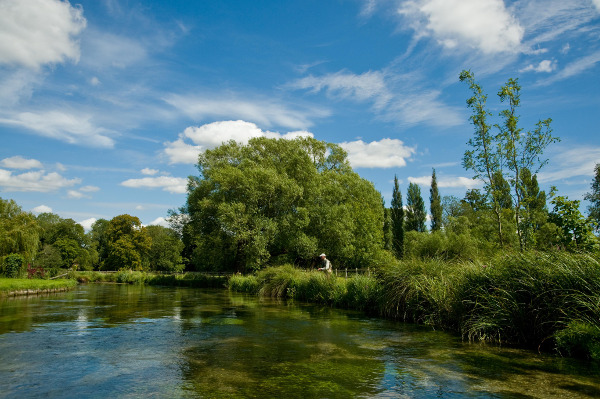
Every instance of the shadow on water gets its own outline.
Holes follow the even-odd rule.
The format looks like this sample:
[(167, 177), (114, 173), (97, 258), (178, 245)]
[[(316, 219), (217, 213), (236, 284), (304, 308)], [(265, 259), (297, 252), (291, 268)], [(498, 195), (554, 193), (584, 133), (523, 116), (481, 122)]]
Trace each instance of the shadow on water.
[(362, 314), (313, 305), (264, 299), (216, 290), (106, 285), (92, 285), (71, 292), (49, 296), (0, 300), (0, 379), (3, 383), (0, 398), (46, 397), (67, 398), (91, 397), (240, 398), (282, 397), (287, 398), (555, 398), (587, 398), (600, 396), (599, 364), (559, 358), (522, 350), (464, 343), (454, 336), (422, 327), (366, 317)]

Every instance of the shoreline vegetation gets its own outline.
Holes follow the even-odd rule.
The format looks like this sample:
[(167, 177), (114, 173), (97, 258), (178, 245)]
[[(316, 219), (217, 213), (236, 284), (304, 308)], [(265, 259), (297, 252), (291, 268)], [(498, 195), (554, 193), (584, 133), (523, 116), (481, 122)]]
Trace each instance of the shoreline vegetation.
[(337, 276), (287, 265), (268, 267), (253, 274), (208, 275), (199, 273), (160, 274), (126, 270), (112, 273), (71, 271), (64, 280), (16, 279), (0, 279), (0, 297), (16, 293), (31, 294), (36, 290), (41, 293), (74, 288), (79, 283), (114, 283), (201, 288), (226, 288), (232, 291), (268, 297), (309, 302), (340, 308), (361, 311), (368, 315), (424, 325), (458, 334), (468, 341), (517, 346), (572, 357), (600, 360), (600, 259), (592, 254), (578, 254), (529, 252), (500, 255), (485, 263), (461, 261), (453, 262), (432, 259), (428, 260), (394, 261), (368, 274), (356, 274), (345, 277), (343, 272)]

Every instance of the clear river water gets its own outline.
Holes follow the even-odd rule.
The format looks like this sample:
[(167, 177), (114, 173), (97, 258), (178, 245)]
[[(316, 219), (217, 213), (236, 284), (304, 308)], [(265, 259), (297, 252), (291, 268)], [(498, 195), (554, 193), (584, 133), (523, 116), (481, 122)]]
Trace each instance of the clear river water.
[(367, 317), (360, 313), (295, 302), (284, 302), (233, 293), (227, 291), (103, 284), (79, 286), (76, 290), (58, 294), (0, 299), (0, 398), (357, 398), (600, 398), (600, 365), (523, 350), (465, 343), (458, 337), (424, 327)]

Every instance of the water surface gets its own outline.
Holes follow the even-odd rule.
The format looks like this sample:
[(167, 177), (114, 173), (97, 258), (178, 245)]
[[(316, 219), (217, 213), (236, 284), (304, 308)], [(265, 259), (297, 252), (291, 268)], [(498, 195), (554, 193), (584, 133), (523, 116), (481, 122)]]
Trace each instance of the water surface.
[(458, 337), (426, 328), (366, 317), (358, 313), (332, 309), (321, 306), (261, 299), (225, 291), (121, 285), (90, 285), (65, 293), (42, 296), (0, 299), (0, 398), (222, 398), (583, 398), (600, 397), (600, 370), (597, 364), (538, 354), (534, 352), (462, 343)]

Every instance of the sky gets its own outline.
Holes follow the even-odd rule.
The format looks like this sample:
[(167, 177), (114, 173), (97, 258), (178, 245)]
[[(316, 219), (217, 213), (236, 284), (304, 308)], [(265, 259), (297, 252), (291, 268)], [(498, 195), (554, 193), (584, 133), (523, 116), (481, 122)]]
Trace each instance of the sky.
[(534, 129), (537, 121), (552, 117), (553, 134), (562, 140), (544, 151), (549, 162), (538, 174), (541, 189), (557, 186), (558, 194), (580, 201), (590, 189), (595, 164), (600, 162), (600, 0), (304, 0), (300, 1), (74, 0), (0, 0), (0, 198), (15, 200), (25, 212), (51, 212), (75, 220), (88, 229), (95, 220), (129, 214), (138, 217), (144, 225), (164, 224), (169, 210), (185, 205), (187, 176), (199, 174), (195, 166), (198, 154), (231, 139), (243, 142), (258, 136), (289, 138), (307, 136), (343, 146), (356, 173), (373, 183), (389, 205), (396, 175), (405, 199), (409, 182), (417, 183), (428, 205), (431, 174), (435, 168), (440, 194), (462, 198), (468, 189), (482, 187), (460, 163), (474, 130), (465, 100), (472, 95), (467, 85), (458, 79), (461, 70), (471, 70), (487, 94), (492, 123), (501, 123), (498, 113), (504, 108), (496, 93), (512, 77), (522, 86), (519, 124), (525, 131)]

